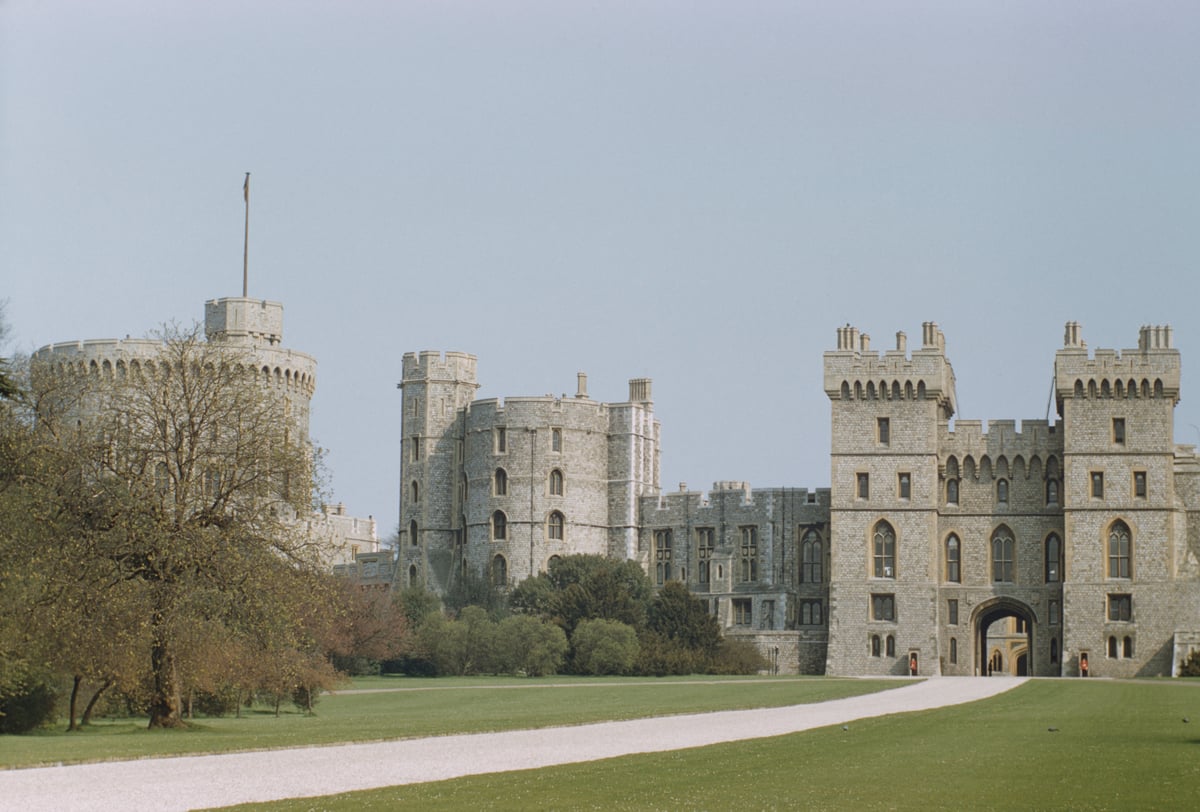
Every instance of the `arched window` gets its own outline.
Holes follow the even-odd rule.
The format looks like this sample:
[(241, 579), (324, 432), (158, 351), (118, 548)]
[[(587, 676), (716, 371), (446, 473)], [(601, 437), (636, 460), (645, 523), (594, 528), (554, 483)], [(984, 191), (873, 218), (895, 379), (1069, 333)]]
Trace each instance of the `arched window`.
[(879, 635), (872, 635), (870, 640), (871, 656), (876, 657), (881, 657), (881, 641)]
[(946, 579), (948, 582), (961, 583), (961, 543), (959, 538), (955, 534), (951, 534), (946, 541)]
[(823, 577), (822, 568), (822, 545), (820, 536), (815, 529), (809, 528), (804, 535), (801, 546), (801, 583), (820, 583)]
[(549, 558), (547, 568), (548, 571), (552, 570), (556, 568), (560, 565), (562, 561), (562, 557), (558, 555), (554, 555)]
[(418, 523), (414, 520), (409, 523), (409, 530), (410, 546), (417, 546), (419, 542), (418, 531)]
[(950, 642), (949, 659), (951, 664), (957, 664), (958, 659), (957, 646), (957, 638), (951, 638)]
[(888, 635), (886, 639), (886, 656), (891, 657), (896, 657), (896, 652), (895, 639), (893, 635)]
[(491, 570), (491, 576), (493, 585), (500, 587), (507, 586), (507, 562), (503, 555), (498, 554), (492, 559)]
[(1062, 581), (1062, 547), (1061, 540), (1058, 535), (1052, 533), (1047, 538), (1045, 544), (1045, 583), (1056, 583)]
[(411, 502), (415, 504), (419, 502), (419, 487), (418, 482), (415, 480), (411, 482), (410, 493)]
[(562, 496), (564, 493), (564, 482), (563, 473), (558, 469), (554, 469), (550, 472), (549, 483), (549, 491), (552, 496)]
[(418, 571), (416, 565), (414, 564), (409, 566), (408, 575), (408, 584), (411, 588), (417, 585)]
[(947, 480), (946, 487), (946, 498), (947, 504), (956, 505), (959, 503), (959, 480), (956, 478)]
[(501, 468), (497, 468), (494, 475), (494, 495), (499, 496), (503, 496), (507, 495), (508, 485), (508, 478), (505, 469)]
[(507, 536), (507, 521), (506, 516), (503, 511), (497, 510), (492, 515), (491, 523), (492, 535), (492, 540), (505, 540)]
[(671, 578), (671, 570), (673, 534), (671, 529), (655, 530), (653, 534), (655, 551), (655, 579), (657, 585), (662, 585)]
[(1059, 651), (1057, 638), (1051, 638), (1050, 645), (1050, 660), (1052, 664), (1058, 664), (1059, 660)]
[(886, 521), (880, 521), (875, 527), (873, 535), (873, 576), (879, 578), (895, 578), (895, 558), (896, 540), (894, 530)]
[(1047, 505), (1058, 505), (1058, 482), (1054, 479), (1048, 479), (1046, 482), (1046, 501)]
[(993, 582), (1001, 582), (1010, 583), (1014, 581), (1015, 571), (1015, 544), (1010, 529), (1002, 526), (993, 533), (991, 542)]
[(1131, 538), (1128, 526), (1122, 521), (1118, 520), (1110, 527), (1108, 539), (1108, 577), (1126, 579), (1131, 578)]
[(1116, 636), (1110, 636), (1107, 640), (1107, 644), (1108, 658), (1118, 658), (1118, 642)]
[(564, 515), (558, 511), (554, 511), (550, 513), (548, 520), (548, 530), (547, 534), (549, 539), (562, 541), (564, 538), (564, 528), (565, 522)]
[(999, 504), (1008, 504), (1009, 500), (1009, 484), (1008, 480), (1002, 478), (997, 481), (996, 490), (997, 500)]

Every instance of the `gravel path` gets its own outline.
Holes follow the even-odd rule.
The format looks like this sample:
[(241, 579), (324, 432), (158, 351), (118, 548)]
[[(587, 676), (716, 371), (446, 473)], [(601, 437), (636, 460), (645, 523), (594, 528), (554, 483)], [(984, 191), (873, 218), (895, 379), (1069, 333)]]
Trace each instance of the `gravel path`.
[(875, 716), (947, 706), (995, 696), (1022, 683), (1024, 678), (934, 678), (882, 692), (813, 704), (743, 711), (729, 711), (554, 728), (204, 756), (177, 757), (0, 771), (0, 807), (28, 812), (72, 810), (181, 810), (296, 797), (319, 796), (355, 790), (448, 779), (466, 775), (526, 769), (780, 735)]

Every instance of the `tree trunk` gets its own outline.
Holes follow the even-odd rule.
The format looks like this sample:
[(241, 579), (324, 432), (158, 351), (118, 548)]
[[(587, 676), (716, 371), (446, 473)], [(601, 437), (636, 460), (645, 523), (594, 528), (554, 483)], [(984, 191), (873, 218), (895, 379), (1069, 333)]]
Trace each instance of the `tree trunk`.
[(76, 731), (80, 728), (76, 723), (76, 711), (78, 694), (82, 680), (82, 676), (77, 674), (73, 676), (73, 680), (69, 703), (69, 722), (67, 732)]
[(181, 716), (181, 700), (174, 655), (163, 641), (155, 641), (151, 651), (153, 682), (153, 691), (150, 707), (149, 728), (177, 728), (185, 726)]
[(79, 725), (83, 726), (91, 724), (91, 719), (93, 711), (100, 697), (113, 683), (112, 679), (108, 679), (103, 684), (91, 697), (86, 706)]

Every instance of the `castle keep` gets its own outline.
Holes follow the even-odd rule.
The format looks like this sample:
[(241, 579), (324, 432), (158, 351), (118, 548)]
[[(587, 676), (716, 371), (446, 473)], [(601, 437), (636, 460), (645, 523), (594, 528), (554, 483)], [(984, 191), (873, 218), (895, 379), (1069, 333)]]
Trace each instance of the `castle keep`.
[(1180, 357), (1169, 327), (1142, 327), (1135, 349), (1088, 351), (1073, 321), (1054, 360), (1057, 421), (991, 421), (956, 419), (955, 377), (940, 328), (923, 324), (920, 346), (909, 350), (905, 333), (885, 352), (871, 351), (869, 337), (850, 326), (838, 328), (836, 347), (824, 355), (824, 387), (831, 404), (831, 487), (752, 489), (743, 482), (716, 482), (710, 492), (662, 493), (659, 480), (659, 423), (654, 419), (650, 380), (632, 380), (627, 402), (603, 403), (589, 399), (583, 374), (576, 396), (476, 400), (476, 358), (462, 353), (404, 355), (400, 579), (444, 591), (467, 572), (485, 575), (504, 588), (546, 568), (555, 556), (593, 552), (640, 562), (657, 586), (677, 578), (706, 603), (729, 635), (753, 641), (779, 672), (875, 675), (918, 673), (1136, 676), (1170, 674), (1189, 650), (1200, 647), (1200, 463), (1192, 447), (1173, 443), (1173, 412), (1180, 393)]

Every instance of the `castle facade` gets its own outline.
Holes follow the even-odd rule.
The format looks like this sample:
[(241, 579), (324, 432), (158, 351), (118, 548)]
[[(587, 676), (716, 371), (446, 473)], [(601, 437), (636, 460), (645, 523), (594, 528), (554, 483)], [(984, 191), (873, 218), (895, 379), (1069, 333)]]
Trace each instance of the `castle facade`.
[(576, 396), (476, 400), (476, 357), (467, 354), (426, 352), (404, 355), (399, 581), (445, 591), (467, 573), (486, 576), (504, 588), (547, 568), (555, 556), (591, 552), (640, 562), (657, 585), (679, 579), (708, 604), (728, 635), (753, 641), (777, 672), (847, 675), (1010, 673), (1049, 676), (1080, 674), (1120, 677), (1171, 674), (1188, 651), (1200, 647), (1200, 462), (1193, 449), (1173, 442), (1173, 411), (1179, 397), (1181, 360), (1169, 327), (1143, 327), (1135, 349), (1087, 351), (1078, 323), (1069, 323), (1054, 362), (1057, 421), (991, 421), (956, 420), (955, 379), (940, 328), (925, 323), (920, 347), (909, 351), (903, 332), (886, 352), (871, 351), (869, 337), (850, 326), (838, 328), (836, 348), (825, 353), (824, 385), (832, 407), (831, 488), (751, 488), (744, 482), (717, 482), (711, 491), (663, 493), (659, 481), (660, 425), (654, 418), (650, 380), (634, 379), (623, 403), (590, 400), (582, 374)]

